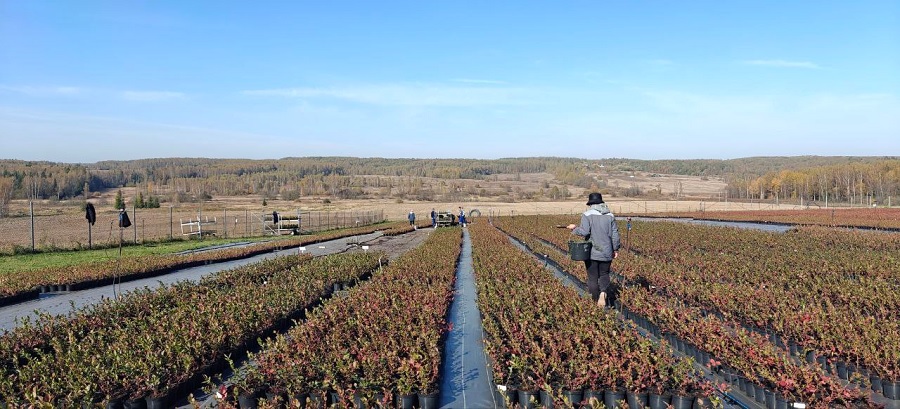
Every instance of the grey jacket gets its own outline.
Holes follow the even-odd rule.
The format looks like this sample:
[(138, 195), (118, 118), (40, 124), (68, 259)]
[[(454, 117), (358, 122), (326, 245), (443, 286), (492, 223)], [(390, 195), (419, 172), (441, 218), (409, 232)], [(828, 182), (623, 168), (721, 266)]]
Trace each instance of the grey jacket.
[(573, 234), (589, 237), (592, 243), (592, 247), (590, 256), (591, 260), (604, 261), (609, 261), (613, 260), (614, 252), (619, 250), (620, 246), (620, 237), (614, 216), (609, 210), (606, 204), (604, 203), (599, 205), (595, 205), (590, 209), (582, 214), (580, 225), (573, 230)]

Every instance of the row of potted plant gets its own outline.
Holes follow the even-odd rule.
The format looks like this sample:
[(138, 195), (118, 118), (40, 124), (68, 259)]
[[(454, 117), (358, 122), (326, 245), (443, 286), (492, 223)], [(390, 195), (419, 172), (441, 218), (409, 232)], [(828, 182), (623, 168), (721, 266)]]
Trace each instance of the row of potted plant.
[[(641, 251), (639, 256), (630, 257), (621, 270), (625, 276), (638, 276), (681, 300), (770, 331), (807, 349), (814, 349), (835, 364), (839, 361), (869, 368), (885, 379), (900, 380), (900, 305), (900, 289), (887, 271), (896, 263), (890, 254), (900, 252), (900, 242), (893, 243), (887, 238), (873, 246), (846, 243), (839, 232), (828, 234), (818, 229), (811, 230), (822, 238), (813, 241), (801, 231), (795, 234), (804, 236), (783, 238), (770, 234), (704, 229), (703, 234), (692, 233), (680, 226), (664, 226), (674, 232), (652, 236), (634, 243)], [(828, 265), (850, 264), (855, 253), (866, 269), (849, 274), (842, 268)], [(792, 255), (789, 262), (782, 256), (757, 255), (752, 248), (767, 248), (770, 253)], [(692, 249), (682, 244), (671, 244), (673, 234), (697, 245)], [(763, 263), (765, 272), (746, 267), (746, 259)], [(823, 271), (817, 271), (815, 264), (824, 265)], [(835, 247), (830, 256), (826, 252), (828, 247)], [(675, 256), (670, 249), (681, 247)], [(878, 237), (891, 235), (867, 233)], [(852, 254), (841, 248), (855, 249)], [(826, 240), (828, 245), (816, 244)]]
[[(622, 252), (616, 262), (618, 271), (632, 279), (645, 280), (682, 300), (762, 328), (766, 328), (832, 359), (869, 367), (888, 380), (900, 377), (900, 364), (894, 352), (900, 350), (900, 292), (893, 277), (900, 268), (900, 261), (895, 256), (900, 250), (900, 239), (895, 235), (867, 232), (832, 231), (820, 228), (806, 228), (787, 235), (735, 229), (698, 226), (662, 222), (644, 223), (636, 221), (630, 245), (632, 252)], [(558, 243), (566, 237), (549, 224), (559, 220), (536, 220), (530, 223), (520, 216), (503, 225), (509, 229), (525, 229), (521, 233), (543, 234), (543, 241)]]
[(661, 407), (671, 404), (676, 407), (690, 407), (694, 404), (710, 405), (714, 386), (697, 375), (690, 360), (677, 359), (668, 351), (641, 337), (633, 330), (622, 327), (615, 317), (566, 287), (543, 269), (542, 265), (510, 244), (503, 233), (488, 224), (471, 225), (479, 309), (482, 313), (485, 336), (485, 349), (492, 361), (494, 381), (506, 391), (509, 404), (532, 408), (539, 399), (546, 406), (554, 405), (577, 406), (593, 398), (611, 407), (626, 401), (631, 405)]
[(764, 222), (799, 225), (842, 226), (900, 229), (900, 208), (824, 208), (822, 209), (788, 210), (715, 211), (691, 212), (668, 212), (654, 215), (660, 217), (676, 217), (726, 221)]
[(283, 256), (209, 276), (196, 283), (185, 281), (151, 290), (140, 290), (100, 304), (75, 310), (66, 317), (43, 316), (0, 336), (0, 397), (11, 405), (51, 405), (66, 406), (106, 403), (113, 407), (118, 402), (151, 400), (164, 407), (171, 405), (171, 399), (197, 387), (203, 375), (215, 371), (223, 362), (226, 354), (249, 347), (261, 336), (290, 322), (331, 292), (333, 283), (358, 279), (378, 267), (381, 253), (337, 254), (314, 259), (300, 255)]
[(657, 334), (673, 343), (684, 343), (683, 349), (694, 349), (706, 358), (704, 365), (722, 372), (729, 381), (738, 381), (737, 376), (757, 386), (753, 393), (745, 386), (745, 391), (759, 402), (765, 403), (765, 393), (772, 402), (781, 401), (784, 408), (790, 402), (803, 402), (815, 407), (826, 408), (836, 406), (876, 407), (862, 390), (846, 388), (836, 379), (825, 375), (820, 368), (797, 363), (783, 350), (775, 346), (763, 335), (731, 325), (713, 315), (704, 316), (698, 308), (681, 306), (645, 287), (631, 286), (622, 290), (620, 299), (623, 311), (628, 316), (633, 314), (648, 321), (651, 327), (658, 327)]
[(248, 368), (233, 383), (232, 395), (252, 397), (241, 405), (254, 406), (264, 391), (269, 395), (260, 405), (264, 407), (275, 407), (289, 402), (293, 405), (336, 404), (340, 407), (389, 405), (398, 403), (407, 408), (419, 400), (426, 407), (436, 407), (444, 337), (449, 328), (445, 318), (452, 299), (456, 265), (461, 246), (461, 231), (457, 229), (440, 229), (431, 233), (423, 244), (403, 255), (362, 285), (351, 289), (346, 297), (334, 300), (311, 312), (304, 323), (296, 326), (284, 335), (265, 342), (260, 353), (253, 356), (257, 364)]
[(383, 230), (383, 236), (394, 236), (407, 233), (419, 229), (431, 227), (430, 221), (420, 220), (415, 222), (415, 225), (411, 225), (407, 223), (395, 223), (389, 228)]
[(40, 287), (47, 286), (76, 289), (88, 283), (111, 278), (115, 276), (126, 278), (158, 275), (174, 269), (195, 265), (239, 259), (276, 250), (297, 247), (334, 239), (356, 235), (371, 233), (378, 230), (393, 230), (406, 225), (400, 222), (393, 222), (317, 233), (311, 236), (285, 238), (241, 247), (228, 248), (215, 251), (193, 253), (182, 255), (157, 255), (133, 257), (127, 257), (120, 260), (102, 261), (58, 268), (50, 268), (29, 272), (25, 274), (0, 274), (0, 304), (4, 298), (11, 298), (21, 294), (31, 292), (36, 297)]
[[(636, 254), (625, 254), (617, 260), (617, 265), (621, 264), (625, 266), (622, 270), (632, 280), (652, 285), (662, 293), (677, 299), (699, 302), (695, 299), (690, 297), (691, 291), (703, 291), (696, 288), (703, 287), (709, 292), (709, 299), (722, 300), (729, 294), (723, 291), (722, 276), (718, 280), (708, 277), (706, 282), (699, 280), (689, 281), (692, 285), (681, 285), (685, 277), (690, 277), (697, 269), (680, 269), (676, 262), (674, 266), (665, 263), (661, 263), (649, 257), (644, 256), (656, 254), (653, 250), (647, 252), (646, 247), (652, 247), (666, 242), (668, 238), (661, 235), (647, 235), (649, 243), (644, 247), (639, 247), (642, 251)], [(523, 237), (532, 236), (536, 238), (530, 241), (539, 245), (563, 238), (552, 229), (542, 230), (547, 238), (537, 236), (542, 232), (539, 227), (535, 228), (533, 223), (521, 223), (523, 219), (519, 218), (511, 223), (505, 223), (504, 227), (511, 230), (515, 230)], [(850, 332), (856, 331), (855, 337), (849, 337), (860, 344), (871, 343), (871, 339), (879, 339), (852, 327)], [(549, 251), (550, 256), (556, 259), (563, 268), (573, 268), (572, 262), (562, 259), (560, 251)], [(880, 353), (872, 355), (883, 357), (881, 362), (897, 361), (896, 357), (891, 358), (889, 349), (881, 348)], [(830, 361), (836, 368), (857, 367), (856, 362)], [(728, 299), (732, 304), (751, 303), (759, 300), (747, 300), (740, 296), (735, 296)], [(766, 301), (774, 302), (758, 291), (748, 288), (745, 293), (757, 298), (762, 298)], [(716, 242), (722, 238), (712, 233), (710, 241)], [(692, 238), (687, 232), (681, 232), (680, 237)], [(875, 380), (880, 381), (881, 375), (873, 375)], [(851, 322), (851, 317), (845, 317), (844, 322)], [(546, 223), (558, 223), (561, 221), (547, 221)], [(705, 235), (710, 235), (710, 231), (702, 231)], [(789, 341), (783, 341), (783, 345), (787, 347)], [(838, 344), (838, 339), (834, 339), (832, 344)], [(892, 385), (889, 379), (884, 385)], [(815, 229), (816, 233), (821, 234), (820, 229)], [(821, 359), (827, 359), (820, 352)], [(793, 317), (786, 313), (781, 316)], [(650, 226), (638, 226), (642, 229)], [(674, 288), (685, 291), (673, 291)], [(688, 248), (682, 251), (692, 251)], [(636, 246), (643, 242), (636, 242)], [(847, 343), (846, 336), (843, 342)], [(882, 373), (890, 373), (889, 370)], [(826, 366), (830, 363), (825, 361)], [(728, 315), (724, 313), (723, 318)], [(884, 389), (889, 390), (890, 386)]]

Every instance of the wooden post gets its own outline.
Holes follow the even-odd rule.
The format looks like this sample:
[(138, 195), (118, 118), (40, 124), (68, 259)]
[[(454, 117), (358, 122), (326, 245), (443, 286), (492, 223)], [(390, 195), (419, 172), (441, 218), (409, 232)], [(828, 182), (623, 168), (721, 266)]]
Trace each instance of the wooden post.
[(31, 244), (32, 252), (35, 252), (35, 229), (33, 204), (33, 200), (29, 202), (30, 206), (30, 210), (31, 238)]

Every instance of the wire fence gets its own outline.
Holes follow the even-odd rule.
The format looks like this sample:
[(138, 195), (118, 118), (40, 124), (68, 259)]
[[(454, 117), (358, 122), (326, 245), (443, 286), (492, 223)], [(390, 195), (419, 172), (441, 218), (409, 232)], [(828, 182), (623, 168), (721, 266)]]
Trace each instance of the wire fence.
[[(198, 207), (164, 207), (153, 209), (126, 209), (132, 225), (122, 231), (123, 240), (127, 243), (139, 243), (212, 236), (223, 238), (239, 238), (283, 234), (303, 234), (327, 230), (368, 225), (385, 221), (384, 210), (306, 211), (283, 209), (227, 209), (205, 210)], [(35, 250), (69, 249), (117, 245), (119, 238), (119, 212), (113, 209), (98, 209), (94, 226), (89, 225), (84, 213), (73, 209), (61, 210), (58, 205), (50, 206), (34, 203), (32, 210), (9, 217), (0, 218), (0, 252), (7, 254)], [(279, 216), (276, 224), (272, 212), (277, 212)]]

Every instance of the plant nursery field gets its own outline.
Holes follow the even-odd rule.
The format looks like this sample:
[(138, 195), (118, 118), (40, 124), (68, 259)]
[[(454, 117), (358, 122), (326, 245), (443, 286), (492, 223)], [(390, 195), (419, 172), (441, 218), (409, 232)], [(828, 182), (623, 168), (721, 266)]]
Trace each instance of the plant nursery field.
[(741, 221), (775, 223), (798, 225), (837, 226), (846, 227), (863, 227), (875, 229), (900, 229), (900, 208), (846, 208), (826, 209), (785, 210), (726, 211), (664, 212), (654, 216), (663, 217), (684, 217), (700, 219), (728, 221)]
[[(469, 226), (432, 229), (421, 244), (383, 265), (384, 253), (369, 251), (314, 257), (296, 254), (220, 272), (200, 280), (135, 292), (60, 316), (41, 316), (0, 335), (0, 401), (9, 406), (172, 407), (190, 404), (189, 395), (203, 384), (219, 392), (215, 404), (223, 408), (340, 407), (437, 408), (450, 391), (441, 386), (455, 367), (447, 345), (448, 335), (461, 326), (447, 315), (458, 294), (458, 271), (464, 264), (472, 269), (477, 302), (468, 313), (481, 318), (478, 349), (466, 353), (484, 353), (486, 363), (456, 387), (479, 381), (489, 382), (497, 407), (787, 408), (798, 402), (814, 408), (847, 407), (896, 408), (900, 402), (900, 238), (897, 234), (807, 226), (779, 233), (658, 221), (619, 223), (623, 247), (613, 265), (615, 283), (611, 299), (614, 308), (600, 308), (565, 282), (586, 280), (583, 263), (570, 260), (566, 252), (570, 231), (555, 226), (578, 222), (578, 215), (481, 217)], [(84, 277), (102, 276), (102, 268), (85, 266)], [(442, 407), (475, 407), (456, 401)], [(551, 264), (562, 271), (563, 277), (546, 268)]]
[[(631, 232), (619, 221), (623, 249), (613, 267), (623, 281), (617, 298), (624, 315), (631, 315), (680, 348), (699, 352), (701, 363), (726, 374), (725, 378), (739, 381), (733, 386), (742, 385), (787, 401), (824, 402), (841, 405), (868, 400), (868, 390), (877, 390), (873, 397), (888, 396), (895, 400), (900, 372), (900, 262), (900, 235), (805, 226), (785, 234), (721, 227), (699, 226), (668, 222), (634, 222)], [(553, 227), (574, 221), (572, 217), (514, 218), (497, 218), (494, 223), (557, 262), (568, 272), (584, 280), (583, 265), (569, 260), (561, 251), (572, 238), (568, 230)], [(852, 387), (842, 386), (849, 380)]]

